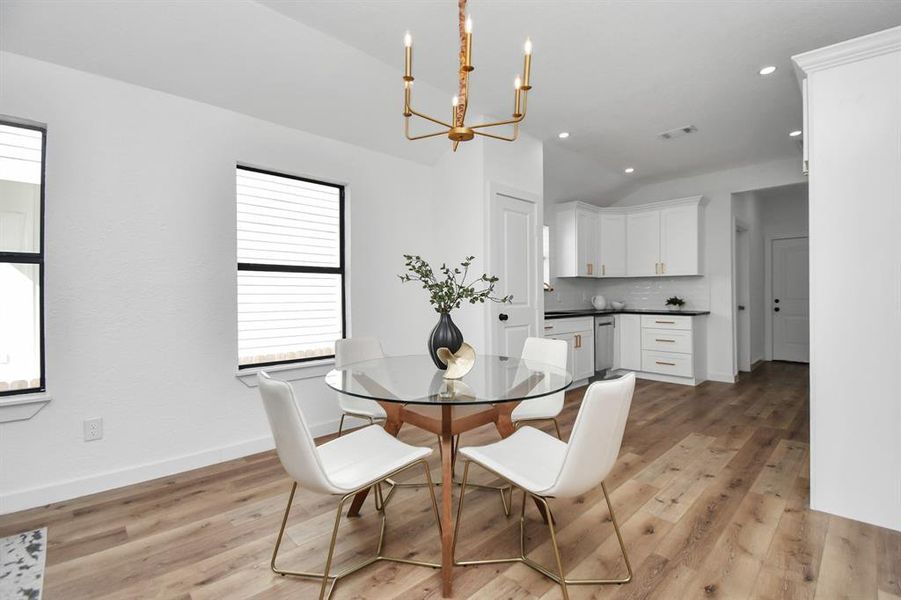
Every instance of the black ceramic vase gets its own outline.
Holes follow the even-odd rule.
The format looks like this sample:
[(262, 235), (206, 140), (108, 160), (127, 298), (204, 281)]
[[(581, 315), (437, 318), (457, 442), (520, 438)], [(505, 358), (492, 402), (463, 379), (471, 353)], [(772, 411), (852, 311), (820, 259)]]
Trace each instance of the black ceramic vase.
[(447, 348), (453, 353), (457, 352), (463, 344), (463, 337), (462, 333), (453, 322), (449, 313), (440, 313), (440, 317), (438, 322), (431, 332), (428, 341), (428, 348), (429, 354), (438, 369), (446, 370), (447, 366), (437, 357), (437, 350), (443, 347)]

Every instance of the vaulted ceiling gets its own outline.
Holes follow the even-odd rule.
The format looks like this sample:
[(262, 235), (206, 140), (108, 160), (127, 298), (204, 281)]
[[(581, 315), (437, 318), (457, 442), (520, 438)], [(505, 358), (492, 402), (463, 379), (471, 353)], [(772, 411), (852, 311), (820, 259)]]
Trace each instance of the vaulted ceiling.
[[(801, 126), (800, 92), (788, 58), (794, 54), (901, 24), (901, 2), (841, 1), (726, 2), (718, 0), (625, 2), (469, 0), (474, 27), (473, 103), (477, 111), (504, 116), (512, 107), (512, 79), (521, 69), (522, 44), (527, 34), (534, 41), (533, 84), (525, 132), (545, 141), (548, 168), (559, 172), (557, 180), (582, 173), (592, 191), (574, 187), (570, 196), (601, 195), (624, 185), (798, 155), (798, 144), (787, 133)], [(448, 148), (444, 139), (410, 143), (403, 140), (400, 113), (403, 32), (410, 29), (414, 37), (417, 102), (430, 111), (448, 111), (456, 79), (456, 2), (449, 0), (342, 1), (230, 0), (206, 2), (136, 0), (128, 2), (28, 2), (4, 0), (0, 17), (0, 48), (177, 94), (422, 162), (432, 162)], [(695, 124), (696, 134), (665, 142), (655, 137), (660, 131)], [(761, 77), (757, 71), (766, 64), (778, 67), (773, 76)], [(556, 138), (560, 130), (572, 133), (567, 141)], [(621, 171), (629, 165), (637, 170), (629, 177)]]

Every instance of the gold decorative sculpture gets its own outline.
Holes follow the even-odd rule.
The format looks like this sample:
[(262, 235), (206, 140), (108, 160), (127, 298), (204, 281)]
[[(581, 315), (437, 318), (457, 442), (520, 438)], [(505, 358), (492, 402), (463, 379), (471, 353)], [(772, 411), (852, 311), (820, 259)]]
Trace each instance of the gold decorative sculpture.
[(461, 379), (473, 368), (475, 360), (475, 352), (471, 345), (464, 342), (456, 353), (451, 353), (449, 349), (445, 347), (437, 349), (437, 357), (448, 366), (443, 376), (446, 379)]

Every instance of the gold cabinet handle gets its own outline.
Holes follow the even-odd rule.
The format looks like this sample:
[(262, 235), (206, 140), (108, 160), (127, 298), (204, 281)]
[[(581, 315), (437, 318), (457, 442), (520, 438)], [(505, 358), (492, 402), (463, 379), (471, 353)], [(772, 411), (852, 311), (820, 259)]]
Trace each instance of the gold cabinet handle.
[(676, 366), (675, 363), (662, 361), (654, 361), (659, 365), (672, 366)]
[(661, 274), (665, 274), (665, 263), (660, 263), (661, 269)]
[(592, 275), (593, 273), (593, 263), (588, 263), (587, 266), (587, 273), (588, 275)]
[(660, 263), (655, 263), (655, 274), (660, 274)]
[(656, 338), (655, 341), (660, 342), (664, 342), (675, 343), (675, 340), (670, 339), (666, 339)]
[(604, 264), (602, 264), (602, 275), (606, 275), (606, 265)]
[(551, 330), (555, 327), (552, 325), (547, 325), (549, 326), (544, 326), (544, 330)]
[(581, 336), (579, 335), (575, 335), (575, 346), (574, 346), (576, 349), (581, 348)]
[(655, 320), (655, 323), (660, 324), (675, 324), (675, 321), (667, 321)]

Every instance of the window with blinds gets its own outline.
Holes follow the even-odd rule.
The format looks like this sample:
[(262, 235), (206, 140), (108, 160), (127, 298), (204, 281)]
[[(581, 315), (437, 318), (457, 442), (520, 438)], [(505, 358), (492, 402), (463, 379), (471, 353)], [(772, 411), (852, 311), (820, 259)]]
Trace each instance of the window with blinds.
[(0, 396), (44, 391), (46, 387), (44, 363), (43, 308), (43, 235), (45, 128), (12, 122), (0, 121)]
[(315, 360), (334, 356), (334, 341), (343, 337), (345, 328), (343, 219), (344, 201), (343, 186), (240, 166), (236, 169), (237, 219), (238, 363), (240, 368)]

